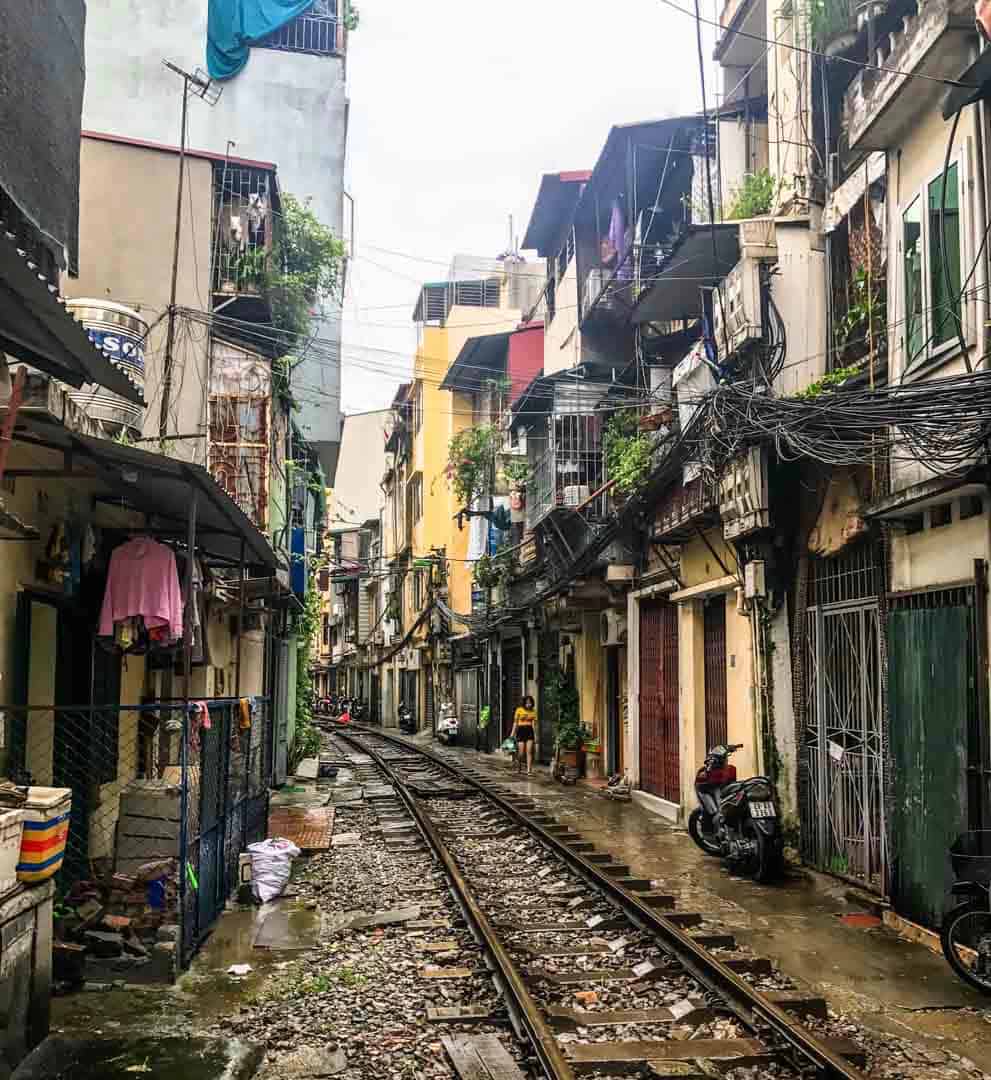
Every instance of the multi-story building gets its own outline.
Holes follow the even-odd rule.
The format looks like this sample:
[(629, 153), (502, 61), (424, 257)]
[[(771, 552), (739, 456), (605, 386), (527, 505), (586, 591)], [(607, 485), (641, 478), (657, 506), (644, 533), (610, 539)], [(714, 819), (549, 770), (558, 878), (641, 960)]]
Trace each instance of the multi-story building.
[[(456, 256), (448, 280), (423, 285), (413, 315), (421, 333), (411, 382), (400, 388), (393, 405), (393, 420), (386, 447), (389, 456), (384, 481), (386, 495), (382, 547), (390, 579), (385, 603), (384, 648), (380, 680), (385, 725), (393, 724), (398, 703), (405, 702), (421, 727), (432, 728), (437, 704), (453, 694), (451, 639), (464, 630), (456, 615), (464, 620), (472, 611), (472, 577), (469, 562), (470, 520), (454, 494), (447, 475), (451, 440), (476, 423), (473, 395), (443, 384), (448, 370), (469, 339), (491, 331), (509, 331), (518, 328), (524, 312), (534, 305), (542, 284), (542, 268), (515, 258), (493, 259)], [(441, 600), (449, 615), (434, 607), (434, 599)]]
[[(238, 4), (183, 1), (165, 8), (151, 0), (95, 0), (86, 6), (86, 87), (83, 129), (142, 142), (174, 147), (178, 143), (184, 79), (162, 61), (214, 82), (208, 100), (223, 92), (214, 105), (199, 99), (194, 84), (187, 107), (188, 145), (229, 166), (218, 182), (235, 197), (265, 210), (269, 195), (248, 163), (278, 161), (281, 186), (311, 207), (318, 219), (340, 236), (344, 233), (344, 168), (348, 103), (345, 77), (348, 18), (340, 0), (315, 0), (311, 8), (249, 48), (239, 43), (234, 21)], [(295, 382), (306, 389), (298, 421), (301, 434), (315, 449), (328, 480), (332, 479), (340, 441), (340, 305), (329, 296), (321, 303), (314, 328), (325, 349), (315, 349), (294, 371)], [(230, 305), (229, 276), (210, 277), (210, 262), (200, 250), (194, 258), (200, 276), (194, 295), (185, 297), (185, 304), (206, 313), (223, 304), (228, 317), (241, 317), (245, 304)], [(219, 216), (195, 237), (184, 235), (179, 257), (189, 262), (191, 245), (214, 250), (232, 225), (227, 216)], [(168, 239), (158, 249), (166, 263), (174, 224), (175, 187), (169, 197), (163, 192), (154, 217)], [(144, 227), (158, 227), (145, 218)]]

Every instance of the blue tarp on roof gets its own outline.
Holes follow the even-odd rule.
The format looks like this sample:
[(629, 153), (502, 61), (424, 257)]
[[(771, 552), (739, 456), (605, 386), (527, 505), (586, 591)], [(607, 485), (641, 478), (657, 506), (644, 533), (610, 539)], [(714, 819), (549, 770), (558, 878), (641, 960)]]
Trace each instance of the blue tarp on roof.
[(208, 17), (207, 66), (211, 78), (220, 80), (229, 79), (242, 70), (247, 62), (251, 45), (262, 40), (311, 7), (315, 0), (209, 0)]

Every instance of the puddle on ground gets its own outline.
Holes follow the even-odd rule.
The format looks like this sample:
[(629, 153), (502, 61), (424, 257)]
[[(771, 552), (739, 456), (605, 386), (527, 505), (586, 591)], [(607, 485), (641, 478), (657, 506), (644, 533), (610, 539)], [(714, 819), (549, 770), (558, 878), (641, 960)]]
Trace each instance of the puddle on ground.
[(163, 1037), (83, 1039), (56, 1038), (46, 1040), (17, 1070), (18, 1080), (56, 1080), (69, 1076), (74, 1080), (133, 1080), (136, 1076), (149, 1080), (172, 1080), (180, 1075), (185, 1080), (246, 1080), (255, 1073), (260, 1060), (260, 1051), (231, 1040), (217, 1039)]

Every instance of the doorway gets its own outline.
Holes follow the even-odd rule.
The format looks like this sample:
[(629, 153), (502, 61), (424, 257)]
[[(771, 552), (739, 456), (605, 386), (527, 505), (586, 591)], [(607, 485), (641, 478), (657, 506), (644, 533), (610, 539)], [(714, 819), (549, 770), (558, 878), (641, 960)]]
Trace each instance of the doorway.
[(706, 748), (726, 744), (728, 739), (727, 672), (726, 601), (724, 594), (709, 599), (704, 603), (703, 626), (704, 681)]
[(678, 609), (673, 604), (663, 601), (641, 601), (640, 605), (640, 764), (641, 786), (648, 792), (677, 804), (681, 802), (680, 773), (679, 664)]

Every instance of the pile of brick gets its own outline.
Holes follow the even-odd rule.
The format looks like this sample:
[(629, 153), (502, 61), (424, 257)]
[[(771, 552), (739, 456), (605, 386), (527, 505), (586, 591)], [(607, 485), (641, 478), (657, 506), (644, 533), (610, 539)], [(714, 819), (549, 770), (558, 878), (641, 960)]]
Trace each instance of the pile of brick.
[(170, 981), (174, 978), (179, 935), (178, 920), (178, 865), (176, 859), (160, 859), (140, 865), (133, 874), (114, 873), (106, 880), (85, 880), (76, 883), (58, 905), (55, 922), (55, 977), (57, 982), (73, 985), (109, 978), (145, 982)]

